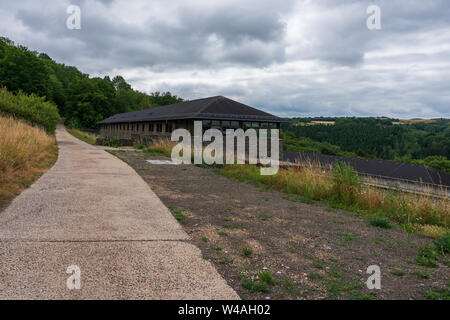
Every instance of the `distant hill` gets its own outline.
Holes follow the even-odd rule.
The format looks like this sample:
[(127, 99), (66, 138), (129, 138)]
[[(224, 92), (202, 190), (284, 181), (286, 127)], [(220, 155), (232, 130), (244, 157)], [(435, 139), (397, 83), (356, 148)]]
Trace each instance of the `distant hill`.
[[(284, 145), (286, 150), (312, 152), (324, 154), (331, 154), (345, 156), (351, 153), (359, 157), (390, 160), (420, 164), (425, 164), (445, 172), (450, 172), (450, 119), (420, 119), (405, 120), (385, 118), (360, 118), (318, 117), (316, 118), (292, 118), (290, 122), (282, 125), (282, 129), (285, 133), (286, 141)], [(303, 145), (306, 138), (309, 139), (309, 144), (318, 146), (315, 151), (303, 150), (297, 150), (296, 145)], [(321, 149), (319, 144), (327, 143), (332, 147)]]

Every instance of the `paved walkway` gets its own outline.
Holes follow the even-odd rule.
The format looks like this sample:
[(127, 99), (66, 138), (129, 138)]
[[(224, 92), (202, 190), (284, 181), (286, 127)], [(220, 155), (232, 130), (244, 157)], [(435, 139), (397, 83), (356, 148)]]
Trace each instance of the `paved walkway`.
[[(55, 165), (33, 185), (14, 200), (0, 215), (0, 299), (226, 299), (238, 299), (237, 294), (226, 283), (210, 263), (203, 259), (199, 249), (186, 241), (189, 237), (160, 200), (131, 167), (104, 151), (80, 141), (67, 133), (63, 127), (57, 127), (57, 138), (60, 154)], [(65, 282), (69, 276), (65, 271), (69, 265), (78, 265), (81, 271), (81, 290), (69, 290)]]

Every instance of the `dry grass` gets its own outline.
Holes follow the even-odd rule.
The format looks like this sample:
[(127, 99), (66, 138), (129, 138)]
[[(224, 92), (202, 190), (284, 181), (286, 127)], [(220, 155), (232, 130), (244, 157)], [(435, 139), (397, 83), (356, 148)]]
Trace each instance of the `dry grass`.
[(96, 141), (99, 136), (93, 133), (91, 133), (83, 131), (73, 128), (69, 129), (66, 130), (70, 133), (70, 134), (83, 141), (89, 144), (94, 145), (96, 144)]
[(261, 176), (258, 166), (240, 165), (225, 166), (220, 172), (224, 175), (243, 181), (249, 181), (259, 184), (267, 185), (277, 190), (300, 197), (301, 201), (310, 202), (314, 200), (324, 202), (333, 207), (355, 211), (374, 216), (382, 216), (403, 225), (408, 226), (428, 236), (436, 237), (449, 230), (450, 222), (450, 208), (448, 198), (438, 199), (425, 195), (417, 195), (381, 189), (358, 183), (356, 178), (350, 173), (347, 177), (345, 173), (318, 168), (311, 164), (295, 168), (282, 169), (274, 176)]
[(143, 146), (143, 151), (148, 153), (155, 154), (160, 154), (169, 157), (171, 157), (172, 148), (177, 144), (177, 142), (173, 142), (168, 139), (163, 139), (152, 142), (153, 143), (146, 145), (148, 146)]
[[(219, 172), (226, 176), (236, 178), (242, 181), (249, 181), (267, 186), (286, 193), (298, 196), (303, 202), (322, 201), (333, 207), (360, 212), (374, 216), (382, 216), (398, 223), (416, 230), (430, 237), (435, 237), (449, 230), (450, 222), (450, 208), (448, 198), (439, 199), (425, 194), (415, 194), (378, 188), (364, 184), (351, 167), (347, 167), (342, 164), (334, 167), (321, 168), (317, 163), (303, 162), (299, 166), (286, 169), (280, 169), (276, 175), (260, 175), (260, 168), (254, 165), (226, 165)], [(171, 156), (171, 151), (175, 143), (168, 140), (160, 140), (144, 148), (146, 152)]]
[(18, 194), (52, 166), (57, 157), (57, 149), (54, 136), (50, 136), (42, 129), (34, 127), (22, 121), (9, 117), (0, 116), (0, 208), (11, 199)]

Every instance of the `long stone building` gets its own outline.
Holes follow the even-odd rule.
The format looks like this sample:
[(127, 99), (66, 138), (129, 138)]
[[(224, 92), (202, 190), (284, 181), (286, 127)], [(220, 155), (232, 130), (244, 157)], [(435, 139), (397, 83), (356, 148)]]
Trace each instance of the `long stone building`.
[(100, 127), (100, 134), (106, 139), (111, 139), (116, 138), (123, 141), (138, 141), (147, 142), (163, 138), (170, 138), (172, 131), (179, 128), (183, 128), (189, 130), (193, 135), (194, 127), (194, 121), (202, 121), (202, 127), (204, 131), (210, 128), (216, 128), (221, 130), (225, 133), (225, 129), (235, 129), (240, 128), (244, 129), (253, 128), (279, 129), (282, 122), (287, 122), (287, 120), (281, 118), (249, 106), (222, 96), (216, 96), (147, 109), (114, 115), (98, 123)]

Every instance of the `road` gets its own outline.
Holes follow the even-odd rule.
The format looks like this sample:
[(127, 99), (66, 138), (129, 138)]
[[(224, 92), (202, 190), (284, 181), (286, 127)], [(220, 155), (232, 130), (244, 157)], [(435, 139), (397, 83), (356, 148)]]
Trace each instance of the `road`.
[[(160, 200), (131, 167), (103, 150), (85, 143), (68, 134), (63, 126), (58, 126), (56, 134), (60, 154), (55, 165), (35, 183), (15, 199), (0, 215), (0, 299), (239, 299), (237, 295), (210, 263), (202, 258), (200, 250), (189, 242), (189, 237)], [(76, 276), (66, 272), (72, 264), (79, 268), (81, 289), (69, 289), (66, 283), (68, 278)]]

